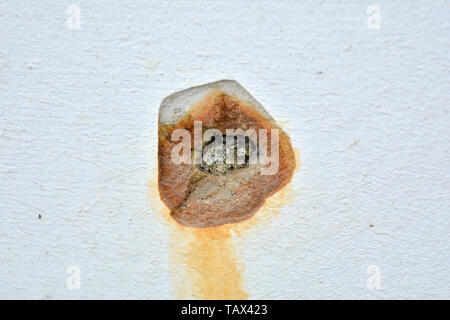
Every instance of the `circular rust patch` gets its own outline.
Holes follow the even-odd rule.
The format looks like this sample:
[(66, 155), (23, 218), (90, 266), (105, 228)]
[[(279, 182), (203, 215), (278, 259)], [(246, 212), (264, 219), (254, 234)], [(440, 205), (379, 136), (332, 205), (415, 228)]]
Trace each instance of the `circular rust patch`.
[[(265, 199), (279, 190), (291, 180), (295, 167), (295, 157), (290, 140), (286, 133), (279, 128), (267, 113), (261, 112), (251, 103), (236, 96), (224, 92), (219, 88), (212, 88), (181, 118), (174, 123), (159, 123), (158, 169), (158, 185), (161, 198), (171, 211), (171, 216), (179, 223), (193, 227), (212, 227), (230, 223), (235, 223), (251, 217), (262, 205)], [(172, 133), (178, 129), (184, 129), (189, 132), (192, 150), (194, 150), (194, 121), (202, 121), (202, 133), (209, 129), (218, 129), (226, 138), (226, 130), (231, 129), (235, 130), (240, 129), (244, 130), (253, 129), (257, 132), (262, 129), (267, 130), (268, 145), (270, 150), (271, 129), (277, 129), (279, 133), (278, 159), (279, 164), (276, 174), (266, 175), (261, 174), (262, 163), (249, 163), (248, 154), (245, 155), (245, 160), (243, 164), (234, 163), (222, 164), (214, 162), (206, 163), (186, 163), (176, 164), (172, 159), (172, 152), (178, 141), (171, 141)], [(211, 141), (202, 144), (201, 148), (204, 155), (211, 151)], [(257, 143), (251, 139), (249, 144)]]

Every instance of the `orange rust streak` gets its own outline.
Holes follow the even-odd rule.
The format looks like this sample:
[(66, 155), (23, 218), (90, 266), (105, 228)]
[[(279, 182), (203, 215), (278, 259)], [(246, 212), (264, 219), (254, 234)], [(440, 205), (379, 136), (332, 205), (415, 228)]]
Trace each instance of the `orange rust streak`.
[(157, 212), (163, 223), (171, 229), (171, 236), (170, 245), (172, 266), (171, 267), (172, 279), (178, 298), (184, 299), (188, 298), (203, 299), (247, 299), (248, 295), (244, 290), (244, 280), (242, 276), (242, 268), (235, 250), (230, 224), (213, 228), (192, 228), (181, 225), (171, 218), (169, 210), (158, 197), (157, 173), (155, 169), (148, 185), (148, 195), (153, 211)]
[(192, 296), (197, 299), (247, 299), (248, 295), (243, 289), (243, 280), (239, 261), (238, 261), (229, 227), (221, 227), (201, 229), (190, 229), (190, 242), (188, 246), (185, 258), (186, 264), (188, 268), (187, 277), (194, 280), (191, 289)]
[[(177, 223), (170, 216), (170, 211), (160, 199), (158, 189), (158, 175), (156, 167), (152, 172), (148, 187), (148, 196), (151, 207), (158, 217), (171, 231), (170, 249), (171, 253), (171, 266), (170, 270), (173, 284), (178, 298), (183, 299), (189, 298), (204, 299), (248, 299), (248, 293), (244, 290), (245, 286), (243, 275), (243, 268), (236, 252), (237, 244), (243, 244), (245, 237), (257, 235), (260, 230), (268, 227), (270, 223), (280, 212), (283, 206), (290, 204), (294, 200), (296, 193), (290, 183), (272, 196), (266, 199), (263, 205), (254, 216), (237, 224), (229, 224), (213, 228), (190, 228)], [(296, 172), (300, 169), (300, 153), (295, 149), (296, 163)]]
[(171, 277), (178, 298), (183, 299), (189, 298), (202, 299), (248, 299), (248, 294), (245, 290), (245, 282), (243, 276), (244, 270), (236, 252), (237, 245), (244, 243), (244, 238), (255, 235), (262, 229), (267, 228), (270, 223), (280, 212), (282, 207), (292, 202), (296, 194), (292, 187), (288, 185), (273, 196), (267, 199), (257, 215), (238, 224), (230, 224), (212, 228), (191, 228), (179, 224), (170, 217), (170, 211), (158, 197), (157, 173), (154, 169), (153, 177), (149, 183), (149, 198), (151, 206), (154, 212), (158, 213), (158, 217), (171, 231), (170, 249), (171, 253)]

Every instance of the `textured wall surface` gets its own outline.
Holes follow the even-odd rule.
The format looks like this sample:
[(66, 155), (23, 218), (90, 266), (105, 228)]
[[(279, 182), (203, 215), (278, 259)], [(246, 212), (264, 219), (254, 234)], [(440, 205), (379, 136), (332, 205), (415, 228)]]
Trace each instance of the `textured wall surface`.
[[(101, 1), (63, 2), (1, 1), (0, 7), (0, 298), (176, 298), (170, 260), (169, 229), (148, 202), (148, 182), (155, 167), (158, 105), (170, 92), (225, 78), (238, 80), (276, 118), (283, 121), (303, 164), (291, 183), (297, 194), (266, 227), (245, 237), (239, 250), (246, 290), (250, 298), (450, 298), (450, 114), (450, 1), (358, 1), (278, 1), (257, 3), (249, 1), (135, 1), (128, 3)], [(72, 274), (71, 264), (80, 267), (82, 288), (68, 289), (66, 281)]]

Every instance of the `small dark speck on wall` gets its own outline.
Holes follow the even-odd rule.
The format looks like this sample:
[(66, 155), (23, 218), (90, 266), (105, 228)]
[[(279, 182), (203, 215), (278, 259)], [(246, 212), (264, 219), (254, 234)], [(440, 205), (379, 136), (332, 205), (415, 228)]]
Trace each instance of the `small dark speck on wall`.
[(42, 218), (41, 214), (38, 214), (38, 218), (41, 219)]
[(370, 224), (370, 227), (374, 227), (374, 225), (372, 224)]

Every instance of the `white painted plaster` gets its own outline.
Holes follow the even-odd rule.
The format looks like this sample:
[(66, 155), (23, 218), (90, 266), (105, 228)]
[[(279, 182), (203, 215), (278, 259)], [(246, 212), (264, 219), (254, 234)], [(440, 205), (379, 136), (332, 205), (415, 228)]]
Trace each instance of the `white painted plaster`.
[[(279, 1), (267, 2), (245, 1), (80, 1), (1, 1), (0, 5), (0, 298), (175, 298), (171, 281), (167, 228), (147, 203), (147, 182), (155, 165), (158, 109), (162, 99), (174, 91), (220, 79), (236, 79), (277, 119), (285, 120), (295, 148), (299, 149), (303, 165), (292, 182), (299, 195), (262, 232), (248, 238), (239, 252), (245, 268), (245, 282), (250, 298), (376, 298), (450, 298), (450, 244), (449, 240), (450, 180), (450, 3), (446, 1), (359, 1)], [(78, 264), (81, 271), (81, 290), (66, 289), (67, 267)], [(367, 28), (367, 6), (377, 4), (381, 13), (380, 29)], [(368, 266), (379, 266), (381, 289), (367, 289)], [(66, 12), (72, 3), (80, 8), (79, 30)]]

